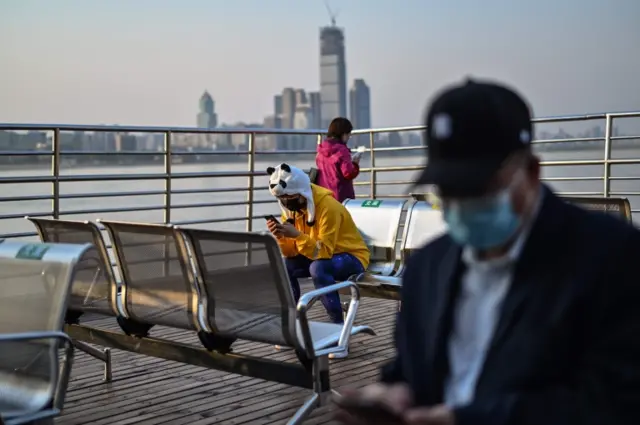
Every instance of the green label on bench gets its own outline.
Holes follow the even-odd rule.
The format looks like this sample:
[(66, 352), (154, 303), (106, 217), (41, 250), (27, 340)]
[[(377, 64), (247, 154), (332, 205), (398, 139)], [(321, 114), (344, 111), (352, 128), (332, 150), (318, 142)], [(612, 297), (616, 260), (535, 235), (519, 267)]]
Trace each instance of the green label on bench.
[(360, 205), (363, 207), (367, 207), (376, 208), (380, 206), (382, 202), (383, 201), (377, 200), (366, 200)]
[(45, 254), (50, 248), (50, 245), (36, 244), (31, 244), (21, 247), (15, 257), (21, 259), (26, 259), (41, 260)]

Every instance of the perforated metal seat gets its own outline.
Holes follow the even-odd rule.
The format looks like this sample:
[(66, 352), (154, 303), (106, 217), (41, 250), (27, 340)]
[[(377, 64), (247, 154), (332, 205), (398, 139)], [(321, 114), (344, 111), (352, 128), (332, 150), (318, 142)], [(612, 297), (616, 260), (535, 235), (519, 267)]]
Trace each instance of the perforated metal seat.
[(342, 202), (350, 213), (356, 225), (361, 233), (371, 252), (371, 259), (367, 272), (387, 276), (393, 275), (398, 265), (396, 253), (396, 246), (399, 229), (406, 200), (360, 200), (349, 199)]
[[(73, 352), (71, 341), (62, 331), (75, 266), (95, 254), (95, 249), (90, 245), (47, 244), (0, 241), (0, 415), (6, 425), (20, 424), (53, 417), (60, 413), (68, 382)], [(65, 348), (61, 362), (58, 356), (59, 348)]]
[[(304, 350), (302, 340), (298, 337), (300, 326), (296, 319), (297, 314), (295, 304), (278, 245), (270, 234), (212, 231), (177, 228), (183, 234), (196, 261), (197, 273), (201, 278), (202, 293), (206, 298), (206, 313), (207, 327), (215, 333), (260, 342), (296, 347)], [(329, 324), (311, 322), (316, 336), (322, 340), (328, 340), (330, 329), (337, 340), (342, 331), (343, 325), (325, 326)], [(370, 332), (370, 328), (365, 326), (352, 328), (352, 333)]]
[(180, 248), (171, 226), (98, 220), (107, 231), (112, 242), (114, 254), (122, 279), (123, 310), (127, 317), (136, 322), (152, 325), (164, 325), (183, 329), (196, 331), (200, 329), (198, 322), (198, 295), (191, 283), (190, 266), (184, 263), (179, 252)]

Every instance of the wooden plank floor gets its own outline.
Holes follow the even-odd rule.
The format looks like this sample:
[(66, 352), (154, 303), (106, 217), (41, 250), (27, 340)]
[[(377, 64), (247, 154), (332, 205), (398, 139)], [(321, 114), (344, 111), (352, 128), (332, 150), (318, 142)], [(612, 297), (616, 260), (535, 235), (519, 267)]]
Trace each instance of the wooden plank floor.
[[(113, 349), (113, 382), (107, 384), (102, 381), (103, 364), (77, 350), (63, 415), (55, 420), (58, 425), (111, 424), (169, 425), (242, 424), (283, 424), (289, 419), (311, 393), (307, 390), (140, 355)], [(362, 297), (357, 323), (368, 324), (376, 330), (377, 336), (358, 335), (352, 339), (349, 358), (331, 361), (331, 376), (333, 388), (338, 389), (347, 386), (361, 386), (374, 381), (378, 375), (378, 368), (393, 356), (392, 338), (397, 302)], [(236, 352), (294, 362), (295, 355), (291, 350), (279, 351), (268, 345), (242, 342), (233, 345)], [(152, 330), (152, 336), (199, 345), (194, 333), (159, 327)], [(330, 406), (318, 409), (307, 419), (306, 424), (332, 424)], [(114, 319), (104, 318), (89, 321), (92, 326), (118, 329)], [(319, 303), (313, 309), (312, 318), (326, 321), (324, 311)]]

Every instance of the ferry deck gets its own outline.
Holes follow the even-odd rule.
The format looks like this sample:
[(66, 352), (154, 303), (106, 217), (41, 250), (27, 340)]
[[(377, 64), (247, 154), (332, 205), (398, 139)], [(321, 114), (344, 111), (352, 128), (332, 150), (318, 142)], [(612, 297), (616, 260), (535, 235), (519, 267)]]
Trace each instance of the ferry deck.
[[(38, 241), (38, 233), (24, 217), (81, 220), (105, 219), (149, 223), (171, 223), (182, 227), (253, 232), (264, 230), (264, 215), (278, 213), (278, 207), (267, 193), (265, 165), (286, 162), (306, 168), (314, 162), (314, 142), (323, 136), (317, 131), (224, 129), (0, 124), (0, 130), (19, 134), (48, 133), (48, 143), (28, 151), (0, 145), (0, 216), (0, 241)], [(54, 420), (58, 424), (282, 424), (290, 420), (311, 394), (309, 390), (272, 381), (199, 366), (139, 353), (132, 348), (111, 351), (111, 382), (104, 382), (105, 364), (83, 350), (76, 350), (62, 414)], [(628, 214), (636, 226), (640, 219), (640, 134), (620, 135), (614, 130), (620, 121), (640, 123), (640, 112), (598, 114), (537, 119), (538, 127), (602, 126), (605, 135), (594, 137), (539, 139), (533, 143), (543, 160), (544, 180), (564, 197), (627, 199)], [(392, 335), (398, 302), (382, 292), (371, 295), (363, 289), (355, 324), (371, 325), (377, 335), (356, 335), (350, 341), (348, 358), (330, 361), (330, 378), (333, 390), (375, 382), (379, 367), (393, 357)], [(359, 201), (412, 199), (408, 192), (413, 174), (422, 168), (424, 146), (381, 147), (381, 135), (424, 131), (423, 126), (354, 130), (356, 143), (367, 144), (356, 186)], [(162, 138), (160, 150), (110, 151), (68, 143), (70, 132), (156, 135)], [(223, 134), (242, 136), (243, 144), (238, 150), (182, 149), (179, 142), (183, 135), (212, 136)], [(277, 350), (271, 345), (240, 341), (233, 344), (233, 354), (289, 363), (298, 362), (293, 350)], [(199, 345), (197, 332), (155, 325), (150, 336), (186, 345)], [(271, 137), (304, 137), (308, 144), (307, 150), (276, 151), (265, 148)], [(85, 313), (82, 324), (117, 332), (117, 325), (106, 317)], [(332, 424), (330, 405), (314, 410), (304, 424)], [(400, 247), (405, 223), (401, 217), (394, 239), (396, 261), (401, 262)], [(321, 305), (311, 308), (309, 320), (326, 321)], [(122, 158), (106, 165), (100, 163), (103, 157)], [(312, 290), (312, 285), (305, 281), (302, 292)], [(115, 269), (119, 263), (109, 254)], [(153, 158), (143, 164), (141, 157)], [(422, 199), (422, 194), (413, 194), (415, 199)]]

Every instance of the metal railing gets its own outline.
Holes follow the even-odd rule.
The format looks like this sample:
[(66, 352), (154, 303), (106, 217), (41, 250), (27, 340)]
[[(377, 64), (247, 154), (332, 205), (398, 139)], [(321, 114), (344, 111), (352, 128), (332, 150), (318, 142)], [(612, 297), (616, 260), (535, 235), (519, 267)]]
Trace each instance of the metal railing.
[[(316, 149), (294, 150), (260, 150), (257, 142), (266, 136), (279, 137), (305, 136), (311, 148), (322, 139), (322, 132), (315, 130), (235, 129), (222, 128), (212, 129), (169, 127), (144, 127), (26, 124), (0, 124), (0, 131), (48, 132), (51, 136), (50, 149), (25, 151), (3, 150), (0, 142), (0, 159), (11, 157), (49, 157), (50, 172), (45, 175), (35, 173), (25, 174), (24, 167), (0, 165), (0, 238), (19, 238), (36, 236), (31, 230), (16, 231), (13, 222), (26, 216), (59, 218), (74, 216), (90, 220), (105, 214), (121, 214), (162, 212), (162, 217), (152, 221), (188, 225), (230, 224), (244, 221), (247, 232), (255, 230), (255, 221), (265, 215), (257, 213), (263, 205), (273, 209), (274, 201), (266, 195), (266, 172), (256, 168), (260, 159), (271, 159), (273, 163), (287, 161), (293, 164), (312, 163)], [(557, 144), (571, 145), (603, 144), (603, 153), (588, 159), (551, 159), (542, 161), (543, 169), (576, 168), (588, 169), (589, 175), (552, 175), (543, 178), (554, 185), (569, 185), (579, 182), (591, 184), (588, 189), (562, 190), (564, 195), (583, 196), (626, 197), (630, 199), (635, 214), (640, 213), (640, 190), (614, 189), (613, 184), (640, 181), (640, 136), (614, 136), (614, 120), (640, 118), (640, 112), (595, 114), (535, 119), (536, 124), (559, 124), (600, 121), (604, 123), (604, 136), (575, 138), (535, 140), (536, 148)], [(365, 150), (369, 164), (361, 168), (361, 174), (355, 183), (358, 196), (370, 198), (394, 198), (409, 196), (405, 189), (413, 182), (413, 173), (423, 168), (423, 153), (425, 149), (422, 145), (391, 147), (379, 147), (379, 135), (386, 133), (417, 132), (425, 130), (423, 126), (355, 130), (352, 135), (368, 135), (368, 145)], [(163, 135), (162, 151), (119, 151), (63, 149), (62, 136), (67, 132), (95, 132)], [(101, 174), (76, 174), (63, 172), (66, 158), (94, 157), (137, 157), (149, 156), (160, 160), (162, 172), (125, 172), (129, 168), (141, 166), (132, 162), (121, 164), (116, 172)], [(230, 135), (246, 135), (245, 150), (179, 150), (175, 138), (181, 134)], [(113, 183), (131, 182), (138, 187), (161, 181), (162, 187), (157, 189), (88, 191), (65, 190), (70, 185)], [(203, 158), (222, 157), (223, 161), (214, 162), (215, 171), (186, 171), (177, 162), (177, 158)], [(180, 182), (201, 182), (211, 179), (245, 179), (246, 186), (236, 184), (219, 187), (179, 187)], [(151, 204), (139, 203), (129, 206), (116, 206), (114, 201), (146, 196), (162, 197), (162, 203)], [(219, 217), (208, 217), (208, 213), (243, 205), (245, 213)], [(624, 141), (639, 142), (623, 157), (616, 157), (611, 153)], [(184, 209), (207, 209), (199, 216), (181, 221), (176, 215)], [(33, 211), (14, 206), (40, 201), (50, 202), (50, 208)], [(246, 155), (246, 169), (230, 167), (230, 158)], [(212, 202), (177, 202), (184, 195), (192, 197), (210, 196)], [(48, 194), (25, 194), (30, 186), (49, 185)], [(65, 208), (61, 204), (68, 201), (84, 201), (81, 208)], [(226, 197), (244, 192), (243, 199), (228, 199), (213, 203), (214, 197)], [(614, 173), (613, 168), (635, 166), (632, 172)], [(380, 192), (385, 188), (396, 188), (390, 193)], [(403, 174), (397, 179), (384, 178), (393, 175)], [(264, 179), (264, 183), (257, 184), (256, 178)], [(5, 205), (14, 205), (9, 212)], [(592, 185), (601, 182), (600, 189)], [(13, 194), (4, 188), (13, 188)]]

